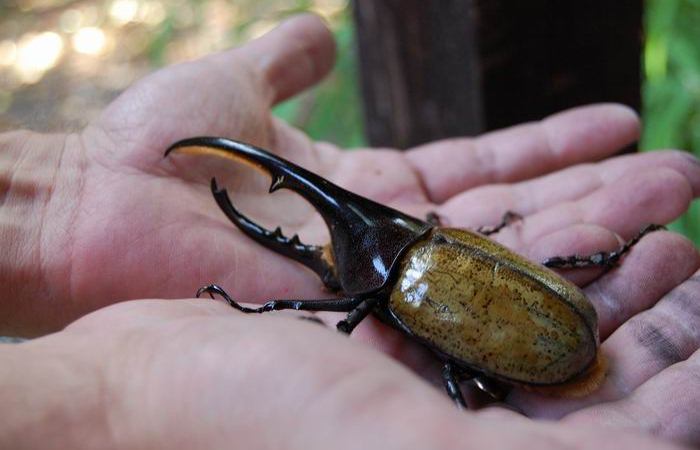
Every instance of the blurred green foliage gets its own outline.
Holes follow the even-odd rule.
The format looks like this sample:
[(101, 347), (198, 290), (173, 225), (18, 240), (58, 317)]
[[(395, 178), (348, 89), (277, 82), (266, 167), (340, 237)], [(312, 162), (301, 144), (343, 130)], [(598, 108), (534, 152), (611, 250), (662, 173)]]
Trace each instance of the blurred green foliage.
[[(645, 80), (643, 90), (643, 114), (644, 127), (641, 147), (645, 150), (665, 148), (677, 148), (686, 150), (700, 157), (700, 0), (647, 0), (645, 24), (646, 30), (646, 46), (644, 56)], [(671, 226), (672, 228), (690, 237), (696, 244), (700, 244), (700, 205), (696, 202), (688, 213)]]

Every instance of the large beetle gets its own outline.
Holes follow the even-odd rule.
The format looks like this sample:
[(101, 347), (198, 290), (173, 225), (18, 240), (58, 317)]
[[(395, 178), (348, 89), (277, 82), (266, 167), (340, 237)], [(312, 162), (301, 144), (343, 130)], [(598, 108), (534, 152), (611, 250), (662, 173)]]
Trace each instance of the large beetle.
[[(219, 293), (236, 309), (248, 314), (286, 309), (347, 312), (347, 317), (336, 325), (339, 330), (348, 333), (370, 313), (433, 350), (444, 363), (443, 376), (448, 395), (461, 407), (466, 406), (457, 382), (471, 377), (478, 387), (497, 397), (504, 383), (558, 395), (583, 395), (597, 388), (604, 376), (604, 363), (600, 354), (596, 311), (580, 289), (547, 268), (529, 261), (479, 233), (460, 229), (443, 228), (405, 214), (345, 190), (315, 174), (256, 147), (223, 138), (197, 137), (176, 142), (166, 152), (215, 155), (251, 165), (269, 174), (272, 180), (270, 192), (283, 188), (290, 189), (303, 197), (317, 209), (330, 230), (331, 242), (325, 246), (305, 245), (297, 238), (286, 238), (278, 228), (274, 231), (266, 230), (239, 212), (233, 205), (225, 189), (220, 189), (212, 178), (211, 188), (217, 203), (226, 215), (241, 231), (267, 248), (296, 260), (318, 274), (327, 288), (343, 297), (325, 300), (273, 300), (256, 309), (241, 306), (216, 285), (205, 286), (198, 293)], [(659, 227), (650, 226), (615, 252), (595, 254), (589, 257), (554, 257), (544, 263), (551, 267), (611, 266), (646, 233)]]

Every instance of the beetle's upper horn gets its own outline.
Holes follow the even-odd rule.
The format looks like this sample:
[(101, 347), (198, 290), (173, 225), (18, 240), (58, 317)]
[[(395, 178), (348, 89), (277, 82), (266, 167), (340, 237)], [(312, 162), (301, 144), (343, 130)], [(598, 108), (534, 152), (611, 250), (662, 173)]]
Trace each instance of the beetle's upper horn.
[(385, 285), (394, 263), (405, 247), (430, 229), (430, 224), (350, 192), (307, 170), (257, 147), (223, 138), (209, 137), (197, 137), (180, 141), (172, 145), (166, 152), (178, 151), (195, 154), (210, 154), (254, 165), (270, 174), (272, 181), (269, 192), (284, 188), (294, 191), (310, 202), (321, 215), (329, 228), (336, 272), (342, 289), (347, 296), (374, 291)]

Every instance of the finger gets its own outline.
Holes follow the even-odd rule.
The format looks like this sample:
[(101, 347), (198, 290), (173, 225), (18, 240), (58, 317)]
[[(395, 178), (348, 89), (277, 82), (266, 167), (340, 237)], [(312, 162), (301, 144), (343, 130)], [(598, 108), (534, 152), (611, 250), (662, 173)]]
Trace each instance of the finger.
[(611, 155), (637, 139), (639, 134), (639, 122), (635, 113), (629, 108), (619, 105), (604, 104), (577, 108), (554, 115), (540, 122), (522, 125), (485, 135), (475, 139), (453, 139), (430, 144), (408, 152), (407, 157), (421, 176), (429, 196), (433, 201), (440, 203), (460, 192), (476, 186), (491, 183), (513, 182), (541, 175), (571, 165), (587, 161), (595, 161)]
[[(83, 135), (90, 151), (107, 153), (99, 156), (108, 163), (114, 160), (144, 169), (161, 168), (164, 150), (174, 142), (187, 137), (207, 135), (230, 137), (267, 148), (273, 147), (274, 138), (271, 134), (270, 104), (292, 95), (319, 80), (331, 67), (334, 57), (333, 39), (319, 18), (308, 15), (291, 19), (261, 38), (246, 45), (189, 62), (165, 68), (145, 78), (131, 87), (108, 107), (98, 119), (85, 129)], [(104, 152), (104, 148), (114, 148), (120, 150)]]
[(643, 384), (628, 397), (616, 402), (605, 403), (585, 409), (567, 416), (566, 422), (598, 426), (603, 425), (636, 430), (693, 446), (700, 445), (700, 393), (700, 351), (696, 351), (689, 359), (674, 365), (655, 376)]
[(224, 314), (233, 312), (231, 308), (223, 302), (206, 299), (175, 299), (169, 300), (142, 299), (118, 303), (97, 310), (81, 317), (67, 326), (64, 330), (93, 330), (97, 328), (114, 330), (121, 328), (136, 329), (165, 323), (174, 320), (204, 316), (220, 317)]
[(617, 329), (635, 315), (650, 308), (661, 298), (693, 274), (700, 266), (700, 256), (692, 243), (678, 234), (667, 232), (655, 232), (642, 239), (619, 264), (619, 266), (586, 288), (586, 294), (594, 304), (598, 313), (601, 339), (605, 340)]
[(603, 347), (611, 362), (611, 366), (606, 383), (609, 398), (622, 398), (656, 374), (673, 365), (686, 359), (700, 348), (700, 295), (698, 291), (700, 283), (700, 274), (696, 273), (685, 282), (668, 293), (650, 309), (639, 313), (619, 327), (605, 342)]
[(224, 53), (218, 57), (225, 61), (233, 57), (242, 56), (254, 64), (269, 87), (271, 104), (282, 101), (317, 83), (330, 71), (335, 60), (335, 44), (331, 33), (318, 16), (307, 14), (290, 19), (268, 34), (228, 54)]
[(576, 224), (593, 224), (607, 229), (619, 235), (626, 240), (632, 237), (645, 225), (651, 223), (665, 224), (670, 222), (686, 211), (693, 198), (693, 190), (686, 177), (672, 169), (662, 168), (628, 175), (576, 201), (562, 203), (529, 216), (517, 227), (507, 228), (501, 231), (497, 237), (499, 241), (514, 249), (529, 249), (540, 239), (545, 236), (567, 228)]
[(595, 164), (579, 165), (538, 178), (513, 184), (499, 184), (475, 188), (454, 196), (438, 210), (459, 225), (473, 227), (491, 223), (498, 220), (507, 211), (514, 211), (524, 216), (537, 212), (562, 202), (574, 201), (630, 175), (635, 175), (643, 171), (662, 168), (668, 168), (676, 171), (685, 177), (695, 196), (700, 195), (700, 162), (689, 153), (680, 151), (661, 151), (617, 157)]
[(598, 314), (601, 338), (604, 342), (601, 350), (608, 361), (609, 371), (602, 387), (588, 397), (577, 399), (544, 398), (525, 392), (515, 392), (510, 399), (533, 416), (559, 417), (588, 405), (621, 399), (645, 381), (671, 364), (686, 358), (697, 349), (700, 332), (688, 333), (688, 329), (700, 329), (700, 301), (692, 305), (693, 291), (697, 284), (698, 275), (693, 276), (700, 266), (700, 256), (690, 241), (674, 233), (660, 232), (647, 235), (623, 260), (620, 265), (584, 291), (594, 305)]

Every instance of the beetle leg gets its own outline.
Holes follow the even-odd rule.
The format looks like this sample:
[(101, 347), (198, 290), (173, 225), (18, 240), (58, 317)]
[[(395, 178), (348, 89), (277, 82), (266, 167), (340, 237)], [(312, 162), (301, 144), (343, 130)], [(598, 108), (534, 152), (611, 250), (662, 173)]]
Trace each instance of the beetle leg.
[(333, 266), (324, 256), (324, 249), (320, 246), (302, 244), (296, 234), (291, 239), (283, 235), (279, 227), (274, 231), (269, 231), (242, 214), (234, 207), (226, 190), (218, 188), (216, 180), (212, 178), (211, 189), (217, 203), (229, 219), (244, 233), (264, 246), (276, 252), (286, 256), (305, 265), (318, 274), (325, 286), (332, 291), (338, 291), (340, 285), (335, 275)]
[(477, 376), (473, 378), (474, 385), (480, 390), (486, 393), (494, 399), (499, 401), (503, 401), (507, 395), (507, 391), (505, 387), (500, 383), (493, 379), (485, 376)]
[(370, 314), (377, 305), (379, 301), (377, 298), (370, 297), (363, 300), (351, 311), (347, 315), (346, 319), (339, 321), (336, 326), (339, 331), (349, 335), (357, 325)]
[(645, 227), (634, 237), (622, 245), (617, 251), (609, 252), (600, 252), (586, 256), (573, 255), (565, 257), (555, 257), (549, 258), (542, 263), (547, 267), (567, 269), (593, 267), (603, 267), (606, 271), (611, 269), (621, 258), (625, 254), (647, 234), (654, 231), (665, 229), (663, 225), (650, 224)]
[(431, 211), (426, 214), (425, 218), (426, 222), (433, 226), (440, 226), (442, 225), (442, 221), (440, 216), (435, 212)]
[(483, 226), (478, 228), (477, 231), (479, 233), (487, 236), (498, 232), (505, 227), (515, 222), (524, 219), (521, 215), (511, 211), (506, 211), (503, 216), (500, 223), (494, 226)]
[(446, 362), (443, 367), (442, 374), (444, 385), (448, 395), (455, 403), (459, 410), (463, 410), (468, 409), (467, 405), (460, 388), (459, 383), (458, 371), (461, 373), (457, 367), (450, 362)]
[(272, 311), (287, 310), (345, 312), (352, 311), (360, 305), (364, 301), (359, 298), (341, 298), (314, 300), (272, 300), (267, 302), (260, 307), (256, 308), (251, 308), (243, 306), (231, 298), (225, 290), (219, 286), (213, 284), (202, 287), (197, 291), (196, 296), (198, 298), (205, 293), (209, 294), (211, 298), (215, 298), (213, 294), (217, 294), (224, 298), (227, 303), (232, 307), (244, 313), (262, 313)]

